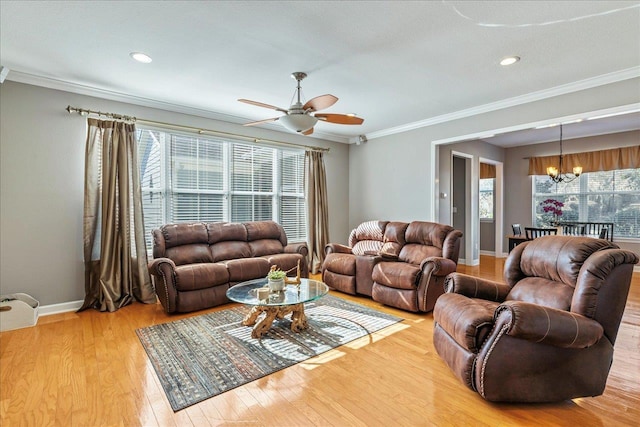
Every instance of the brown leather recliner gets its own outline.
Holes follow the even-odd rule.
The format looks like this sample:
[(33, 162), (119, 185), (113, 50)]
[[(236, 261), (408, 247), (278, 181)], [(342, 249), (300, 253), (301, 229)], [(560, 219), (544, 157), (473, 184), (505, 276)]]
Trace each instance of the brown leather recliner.
[(456, 270), (462, 233), (447, 225), (421, 221), (405, 222), (369, 221), (361, 224), (350, 233), (349, 246), (331, 243), (325, 247), (326, 256), (322, 270), (323, 281), (332, 288), (343, 292), (370, 296), (376, 301), (394, 307), (413, 312), (430, 312), (437, 298), (444, 293), (443, 282), (447, 274)]
[(596, 396), (603, 393), (613, 357), (614, 346), (629, 290), (634, 264), (638, 263), (638, 256), (606, 240), (572, 236), (545, 236), (516, 246), (507, 259), (504, 272), (505, 284), (455, 273), (449, 275), (445, 281), (446, 293), (439, 298), (434, 309), (434, 344), (438, 353), (462, 382), (487, 400), (499, 402), (553, 402), (579, 397)]

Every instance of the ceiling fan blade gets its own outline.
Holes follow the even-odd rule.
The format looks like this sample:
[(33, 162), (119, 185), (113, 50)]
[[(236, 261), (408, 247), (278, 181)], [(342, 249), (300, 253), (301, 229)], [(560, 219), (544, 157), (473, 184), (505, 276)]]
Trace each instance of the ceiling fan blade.
[(310, 108), (314, 111), (317, 111), (328, 108), (333, 105), (338, 101), (338, 98), (330, 94), (327, 94), (319, 96), (313, 98), (304, 104), (303, 108), (305, 111)]
[(313, 126), (312, 128), (309, 129), (303, 132), (300, 132), (304, 135), (309, 135), (313, 134), (314, 130)]
[(267, 108), (286, 113), (288, 112), (287, 110), (279, 107), (268, 104), (250, 100), (246, 99), (238, 99), (239, 102), (247, 103), (248, 104), (257, 106)]
[(332, 123), (340, 124), (353, 125), (359, 125), (363, 123), (364, 119), (355, 116), (343, 114), (319, 113), (314, 115), (314, 116), (320, 120)]
[(276, 121), (280, 118), (278, 117), (274, 117), (276, 118), (271, 118), (258, 121), (250, 122), (243, 125), (244, 126), (252, 126), (259, 125), (265, 123)]

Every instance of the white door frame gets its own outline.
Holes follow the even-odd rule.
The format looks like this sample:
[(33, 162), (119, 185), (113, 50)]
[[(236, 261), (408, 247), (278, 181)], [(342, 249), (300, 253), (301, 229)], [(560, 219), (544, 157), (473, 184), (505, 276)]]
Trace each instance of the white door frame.
[(495, 258), (503, 257), (503, 245), (504, 213), (503, 209), (504, 205), (504, 190), (503, 163), (495, 160), (479, 157), (479, 163), (491, 164), (496, 167), (495, 191), (494, 198), (495, 202), (494, 209), (495, 243)]
[(479, 165), (474, 160), (474, 156), (470, 154), (452, 150), (450, 160), (451, 164), (450, 169), (452, 173), (452, 177), (449, 191), (451, 195), (449, 199), (450, 215), (450, 224), (453, 224), (453, 157), (459, 157), (465, 159), (465, 216), (465, 253), (464, 264), (469, 265), (479, 265), (479, 224), (478, 201), (478, 169)]

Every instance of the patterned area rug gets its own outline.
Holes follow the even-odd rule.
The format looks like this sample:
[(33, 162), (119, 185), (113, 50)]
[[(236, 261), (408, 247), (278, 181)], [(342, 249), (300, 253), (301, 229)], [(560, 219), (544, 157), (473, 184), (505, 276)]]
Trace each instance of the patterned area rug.
[(177, 411), (214, 396), (300, 362), (403, 320), (400, 318), (328, 295), (304, 306), (310, 328), (297, 334), (290, 330), (289, 315), (284, 319), (275, 321), (271, 329), (260, 339), (251, 338), (251, 327), (241, 325), (242, 320), (249, 310), (247, 306), (239, 306), (216, 312), (135, 330), (151, 361), (164, 389), (173, 410)]

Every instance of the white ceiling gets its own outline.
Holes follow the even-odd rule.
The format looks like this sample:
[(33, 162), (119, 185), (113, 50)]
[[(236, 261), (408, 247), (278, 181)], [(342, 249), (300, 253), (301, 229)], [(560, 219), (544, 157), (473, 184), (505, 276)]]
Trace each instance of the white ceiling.
[[(570, 90), (574, 82), (610, 82), (640, 75), (640, 1), (218, 1), (214, 2), (148, 1), (1, 1), (0, 6), (0, 65), (11, 69), (8, 80), (58, 82), (131, 98), (132, 102), (152, 101), (170, 110), (188, 109), (202, 115), (240, 123), (277, 116), (278, 112), (237, 102), (240, 97), (288, 108), (296, 85), (289, 75), (295, 70), (309, 73), (302, 87), (306, 100), (328, 92), (341, 99), (325, 112), (354, 113), (366, 120), (361, 126), (318, 123), (315, 136), (345, 141), (363, 134), (374, 137), (421, 122), (483, 107), (499, 108), (501, 103), (535, 93), (556, 93), (551, 89)], [(133, 51), (145, 52), (154, 59), (150, 64), (138, 64), (128, 56)], [(509, 67), (499, 66), (500, 58), (517, 54), (523, 60)], [(265, 127), (282, 130), (276, 122)]]

